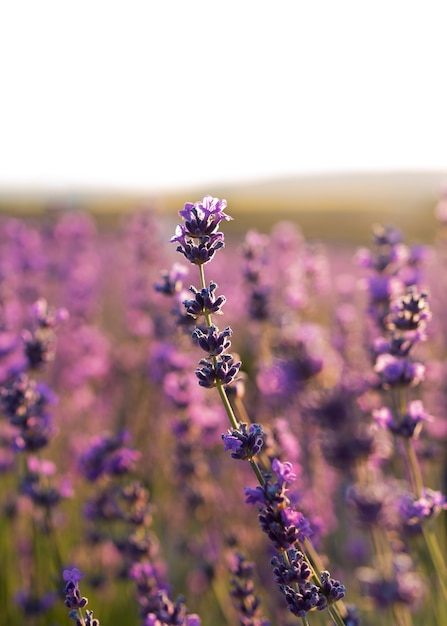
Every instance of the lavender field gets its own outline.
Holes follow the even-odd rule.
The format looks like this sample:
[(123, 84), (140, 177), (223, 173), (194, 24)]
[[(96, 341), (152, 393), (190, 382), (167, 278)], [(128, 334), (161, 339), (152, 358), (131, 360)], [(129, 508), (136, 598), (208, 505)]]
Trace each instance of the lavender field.
[(437, 226), (432, 242), (413, 241), (391, 224), (376, 224), (372, 215), (367, 247), (351, 247), (306, 238), (297, 221), (278, 220), (268, 231), (231, 229), (237, 221), (226, 201), (210, 197), (186, 199), (174, 214), (163, 216), (150, 209), (135, 211), (105, 226), (82, 210), (52, 210), (34, 217), (0, 217), (0, 394), (1, 412), (0, 623), (6, 626), (39, 625), (206, 626), (326, 626), (445, 626), (447, 622), (447, 315), (447, 199), (432, 208)]

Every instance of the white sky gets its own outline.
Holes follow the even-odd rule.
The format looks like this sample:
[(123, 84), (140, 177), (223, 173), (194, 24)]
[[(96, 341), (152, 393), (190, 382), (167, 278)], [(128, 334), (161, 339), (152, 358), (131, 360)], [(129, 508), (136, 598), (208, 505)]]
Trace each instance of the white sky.
[(144, 1), (62, 0), (0, 1), (0, 186), (57, 188), (85, 187), (144, 190), (292, 174), (387, 169), (447, 169), (447, 2), (424, 0), (289, 1), (273, 0), (148, 0)]

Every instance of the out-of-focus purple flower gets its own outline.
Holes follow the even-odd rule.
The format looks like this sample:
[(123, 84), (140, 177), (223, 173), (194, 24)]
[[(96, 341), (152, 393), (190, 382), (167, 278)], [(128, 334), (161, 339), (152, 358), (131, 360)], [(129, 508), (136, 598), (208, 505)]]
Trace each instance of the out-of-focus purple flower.
[(425, 372), (425, 367), (422, 363), (414, 362), (406, 358), (400, 358), (387, 353), (378, 355), (374, 368), (375, 372), (379, 375), (380, 380), (383, 385), (391, 387), (398, 386), (415, 386), (424, 380)]
[(183, 286), (183, 280), (189, 273), (187, 267), (178, 263), (174, 263), (170, 271), (165, 270), (160, 273), (164, 283), (158, 283), (154, 285), (155, 290), (168, 296), (172, 296), (182, 290)]
[(429, 519), (437, 517), (441, 511), (447, 509), (447, 504), (446, 497), (440, 491), (424, 488), (421, 497), (415, 498), (409, 494), (404, 494), (399, 504), (399, 509), (405, 523), (411, 526), (417, 526)]
[(237, 552), (234, 555), (234, 559), (229, 568), (232, 574), (230, 593), (233, 599), (239, 614), (239, 621), (241, 625), (248, 626), (269, 626), (270, 622), (261, 616), (260, 603), (259, 597), (255, 594), (254, 573), (255, 564), (247, 560), (244, 555)]
[(388, 330), (407, 331), (423, 330), (426, 326), (427, 322), (431, 319), (431, 312), (427, 300), (428, 296), (427, 292), (423, 291), (419, 293), (414, 284), (405, 295), (391, 302), (390, 307), (390, 313), (386, 321)]
[(200, 626), (201, 622), (199, 616), (195, 614), (188, 614), (183, 598), (179, 597), (173, 603), (169, 598), (165, 590), (159, 590), (150, 597), (149, 608), (148, 612), (143, 622), (143, 626), (163, 626), (167, 625), (186, 626)]
[(109, 370), (110, 364), (110, 346), (109, 341), (105, 336), (100, 329), (92, 325), (83, 323), (70, 330), (73, 331), (60, 337), (59, 342), (61, 355), (63, 359), (62, 365), (63, 369), (62, 376), (66, 384), (75, 387), (80, 387), (90, 381), (100, 379), (106, 375)]
[(179, 408), (185, 408), (199, 399), (200, 390), (197, 385), (195, 380), (193, 374), (188, 371), (184, 372), (178, 371), (174, 371), (166, 374), (163, 380), (163, 391), (175, 406)]
[(56, 466), (54, 462), (36, 457), (37, 456), (30, 456), (27, 460), (27, 466), (29, 471), (33, 473), (40, 474), (46, 476), (51, 476), (55, 474), (56, 470)]
[(39, 298), (33, 305), (31, 308), (31, 312), (37, 325), (42, 328), (57, 328), (59, 324), (68, 320), (69, 318), (69, 312), (64, 308), (55, 309), (55, 308), (49, 306), (47, 301), (43, 298)]
[(384, 486), (378, 485), (370, 488), (353, 485), (348, 488), (346, 496), (347, 500), (355, 509), (358, 520), (363, 524), (371, 525), (381, 523), (385, 499)]
[(109, 474), (110, 475), (126, 473), (132, 470), (140, 455), (138, 451), (129, 448), (125, 445), (131, 437), (127, 431), (123, 431), (115, 435), (108, 435), (96, 437), (90, 447), (80, 456), (78, 464), (80, 472), (91, 482), (96, 481), (100, 476)]
[(54, 606), (57, 597), (55, 593), (51, 592), (46, 593), (40, 596), (37, 596), (31, 592), (24, 590), (19, 590), (15, 596), (15, 601), (21, 609), (26, 617), (30, 618), (34, 616), (44, 615), (46, 613)]
[(377, 424), (388, 429), (395, 434), (408, 438), (412, 437), (417, 438), (422, 427), (423, 421), (431, 421), (434, 419), (425, 410), (420, 400), (415, 400), (408, 404), (407, 412), (401, 418), (398, 422), (389, 407), (383, 407), (373, 411), (373, 417)]
[(66, 321), (69, 317), (68, 311), (63, 308), (57, 310), (50, 307), (45, 299), (41, 298), (36, 301), (31, 310), (34, 320), (35, 327), (31, 330), (25, 329), (22, 333), (22, 337), (25, 347), (24, 351), (28, 362), (28, 366), (32, 368), (38, 367), (54, 359), (56, 350), (56, 336), (54, 331), (62, 322)]
[(424, 582), (419, 574), (414, 571), (411, 559), (407, 554), (397, 554), (393, 560), (393, 571), (385, 576), (375, 569), (364, 567), (358, 569), (358, 576), (363, 593), (371, 597), (374, 601), (377, 608), (381, 610), (385, 609), (396, 603), (406, 605), (412, 610), (417, 609), (420, 605), (426, 591)]
[(193, 362), (191, 356), (179, 350), (179, 348), (173, 344), (168, 342), (159, 342), (155, 341), (150, 347), (148, 366), (148, 371), (151, 378), (155, 383), (160, 384), (164, 379), (167, 373), (171, 371), (177, 371), (182, 372), (190, 368)]

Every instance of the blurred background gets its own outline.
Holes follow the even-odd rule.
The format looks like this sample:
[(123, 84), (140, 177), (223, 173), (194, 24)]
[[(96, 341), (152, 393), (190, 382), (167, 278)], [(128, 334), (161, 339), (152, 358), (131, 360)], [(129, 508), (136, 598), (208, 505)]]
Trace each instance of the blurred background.
[(445, 3), (366, 2), (286, 1), (274, 5), (265, 1), (189, 2), (43, 2), (3, 3), (0, 12), (0, 62), (2, 81), (0, 128), (0, 207), (3, 212), (28, 214), (49, 205), (87, 208), (103, 219), (149, 203), (168, 215), (176, 213), (186, 200), (195, 200), (207, 194), (226, 198), (239, 227), (266, 229), (281, 216), (298, 220), (307, 236), (355, 240), (368, 238), (371, 222), (389, 222), (403, 228), (409, 237), (426, 240), (434, 235), (434, 208), (447, 182), (446, 129), (447, 92), (443, 76)]

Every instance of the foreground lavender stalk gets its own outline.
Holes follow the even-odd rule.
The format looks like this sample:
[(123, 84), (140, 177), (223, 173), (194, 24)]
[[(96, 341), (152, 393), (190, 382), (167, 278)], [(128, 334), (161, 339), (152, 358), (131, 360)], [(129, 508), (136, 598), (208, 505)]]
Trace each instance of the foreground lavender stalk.
[(64, 588), (65, 598), (65, 606), (70, 610), (69, 617), (74, 620), (77, 626), (99, 626), (100, 623), (98, 619), (93, 617), (93, 611), (85, 609), (85, 617), (83, 611), (88, 603), (87, 597), (81, 595), (78, 582), (85, 576), (76, 568), (63, 571), (63, 579), (66, 583)]
[(287, 496), (288, 487), (295, 478), (291, 464), (274, 459), (271, 464), (261, 453), (264, 444), (262, 425), (240, 423), (235, 415), (225, 388), (237, 379), (241, 362), (228, 352), (232, 330), (228, 327), (221, 331), (213, 323), (211, 314), (220, 313), (225, 300), (224, 295), (217, 298), (215, 292), (217, 285), (213, 282), (207, 285), (205, 278), (204, 267), (224, 245), (224, 235), (218, 231), (220, 221), (233, 219), (225, 213), (226, 201), (206, 196), (200, 203), (187, 203), (179, 214), (185, 222), (177, 226), (175, 236), (170, 240), (178, 244), (177, 249), (191, 263), (198, 266), (200, 275), (200, 290), (191, 286), (194, 299), (184, 301), (185, 311), (195, 319), (204, 318), (206, 326), (197, 326), (192, 334), (193, 341), (206, 353), (206, 357), (200, 360), (196, 373), (200, 385), (206, 388), (217, 388), (232, 427), (223, 437), (225, 449), (231, 451), (232, 458), (248, 461), (259, 482), (257, 489), (246, 489), (247, 502), (259, 504), (259, 520), (261, 528), (268, 536), (277, 554), (272, 561), (276, 581), (291, 613), (301, 618), (303, 624), (307, 624), (307, 613), (315, 609), (320, 610), (328, 608), (334, 622), (339, 626), (345, 623), (336, 603), (345, 596), (345, 588), (341, 583), (331, 578), (328, 571), (320, 571), (318, 554), (313, 553), (313, 558), (306, 552), (313, 551), (310, 541), (312, 533), (308, 520), (299, 512), (295, 510)]

